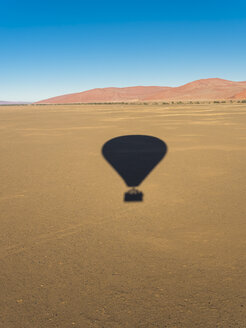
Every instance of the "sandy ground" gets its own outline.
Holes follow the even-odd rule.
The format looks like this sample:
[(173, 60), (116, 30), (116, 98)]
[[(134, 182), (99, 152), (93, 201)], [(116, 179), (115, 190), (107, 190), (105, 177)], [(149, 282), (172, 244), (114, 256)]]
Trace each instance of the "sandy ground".
[[(170, 328), (246, 328), (246, 165), (246, 104), (214, 104), (210, 105), (182, 105), (162, 106), (126, 105), (36, 106), (0, 107), (0, 285), (0, 327), (7, 328), (72, 327), (119, 328), (151, 327)], [(144, 194), (144, 203), (123, 203), (123, 193), (128, 190), (123, 181), (104, 159), (101, 154), (101, 146), (110, 138), (130, 134), (145, 134), (161, 138), (168, 145), (168, 154), (139, 187)]]

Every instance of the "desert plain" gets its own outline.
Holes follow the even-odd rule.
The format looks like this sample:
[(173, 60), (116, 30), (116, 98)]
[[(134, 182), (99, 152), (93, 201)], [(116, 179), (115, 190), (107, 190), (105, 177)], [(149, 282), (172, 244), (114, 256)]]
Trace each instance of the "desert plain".
[[(246, 320), (246, 104), (237, 103), (211, 104), (149, 105), (124, 104), (108, 105), (48, 105), (0, 106), (0, 328), (50, 328), (54, 327), (113, 328), (246, 328)], [(105, 160), (101, 153), (102, 145), (112, 137), (140, 134), (158, 137), (167, 144), (168, 151), (165, 157), (138, 188), (144, 193), (144, 202), (123, 202), (123, 195), (129, 189), (121, 178)]]

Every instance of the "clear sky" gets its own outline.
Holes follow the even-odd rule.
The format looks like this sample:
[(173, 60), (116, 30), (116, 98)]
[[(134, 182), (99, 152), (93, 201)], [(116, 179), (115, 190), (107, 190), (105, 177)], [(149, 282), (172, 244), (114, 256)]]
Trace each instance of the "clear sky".
[(149, 1), (133, 0), (115, 1), (51, 0), (0, 0), (0, 100), (16, 100), (35, 101), (67, 93), (78, 92), (97, 87), (146, 85), (177, 86), (201, 78), (218, 77), (235, 81), (246, 80), (246, 0), (209, 0), (205, 1), (153, 0)]

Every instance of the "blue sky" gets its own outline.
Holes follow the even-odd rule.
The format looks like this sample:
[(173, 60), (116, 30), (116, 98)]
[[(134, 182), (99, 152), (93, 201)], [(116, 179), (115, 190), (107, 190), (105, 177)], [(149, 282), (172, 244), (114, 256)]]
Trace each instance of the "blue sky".
[(226, 1), (177, 1), (154, 0), (150, 1), (109, 1), (45, 0), (41, 1), (19, 0), (0, 0), (0, 100), (18, 100), (35, 101), (67, 93), (78, 92), (96, 87), (147, 85), (177, 86), (199, 78), (219, 77), (235, 81), (246, 80), (246, 0)]

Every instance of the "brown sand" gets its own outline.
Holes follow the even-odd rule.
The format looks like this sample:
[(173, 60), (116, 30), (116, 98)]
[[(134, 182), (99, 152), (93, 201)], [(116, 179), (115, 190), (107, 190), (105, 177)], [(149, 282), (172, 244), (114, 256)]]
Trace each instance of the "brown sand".
[[(246, 150), (246, 104), (216, 104), (212, 105), (139, 106), (135, 105), (28, 106), (0, 107), (0, 170), (1, 174), (0, 213), (0, 281), (1, 285), (0, 304), (0, 327), (9, 328), (91, 327), (116, 328), (154, 327), (167, 328), (246, 328), (246, 208), (245, 202)], [(144, 203), (123, 203), (123, 194), (127, 189), (122, 180), (101, 156), (101, 148), (104, 142), (114, 137), (129, 134), (145, 134), (155, 136), (165, 141), (169, 150), (164, 160), (156, 167), (139, 188), (144, 194)]]

